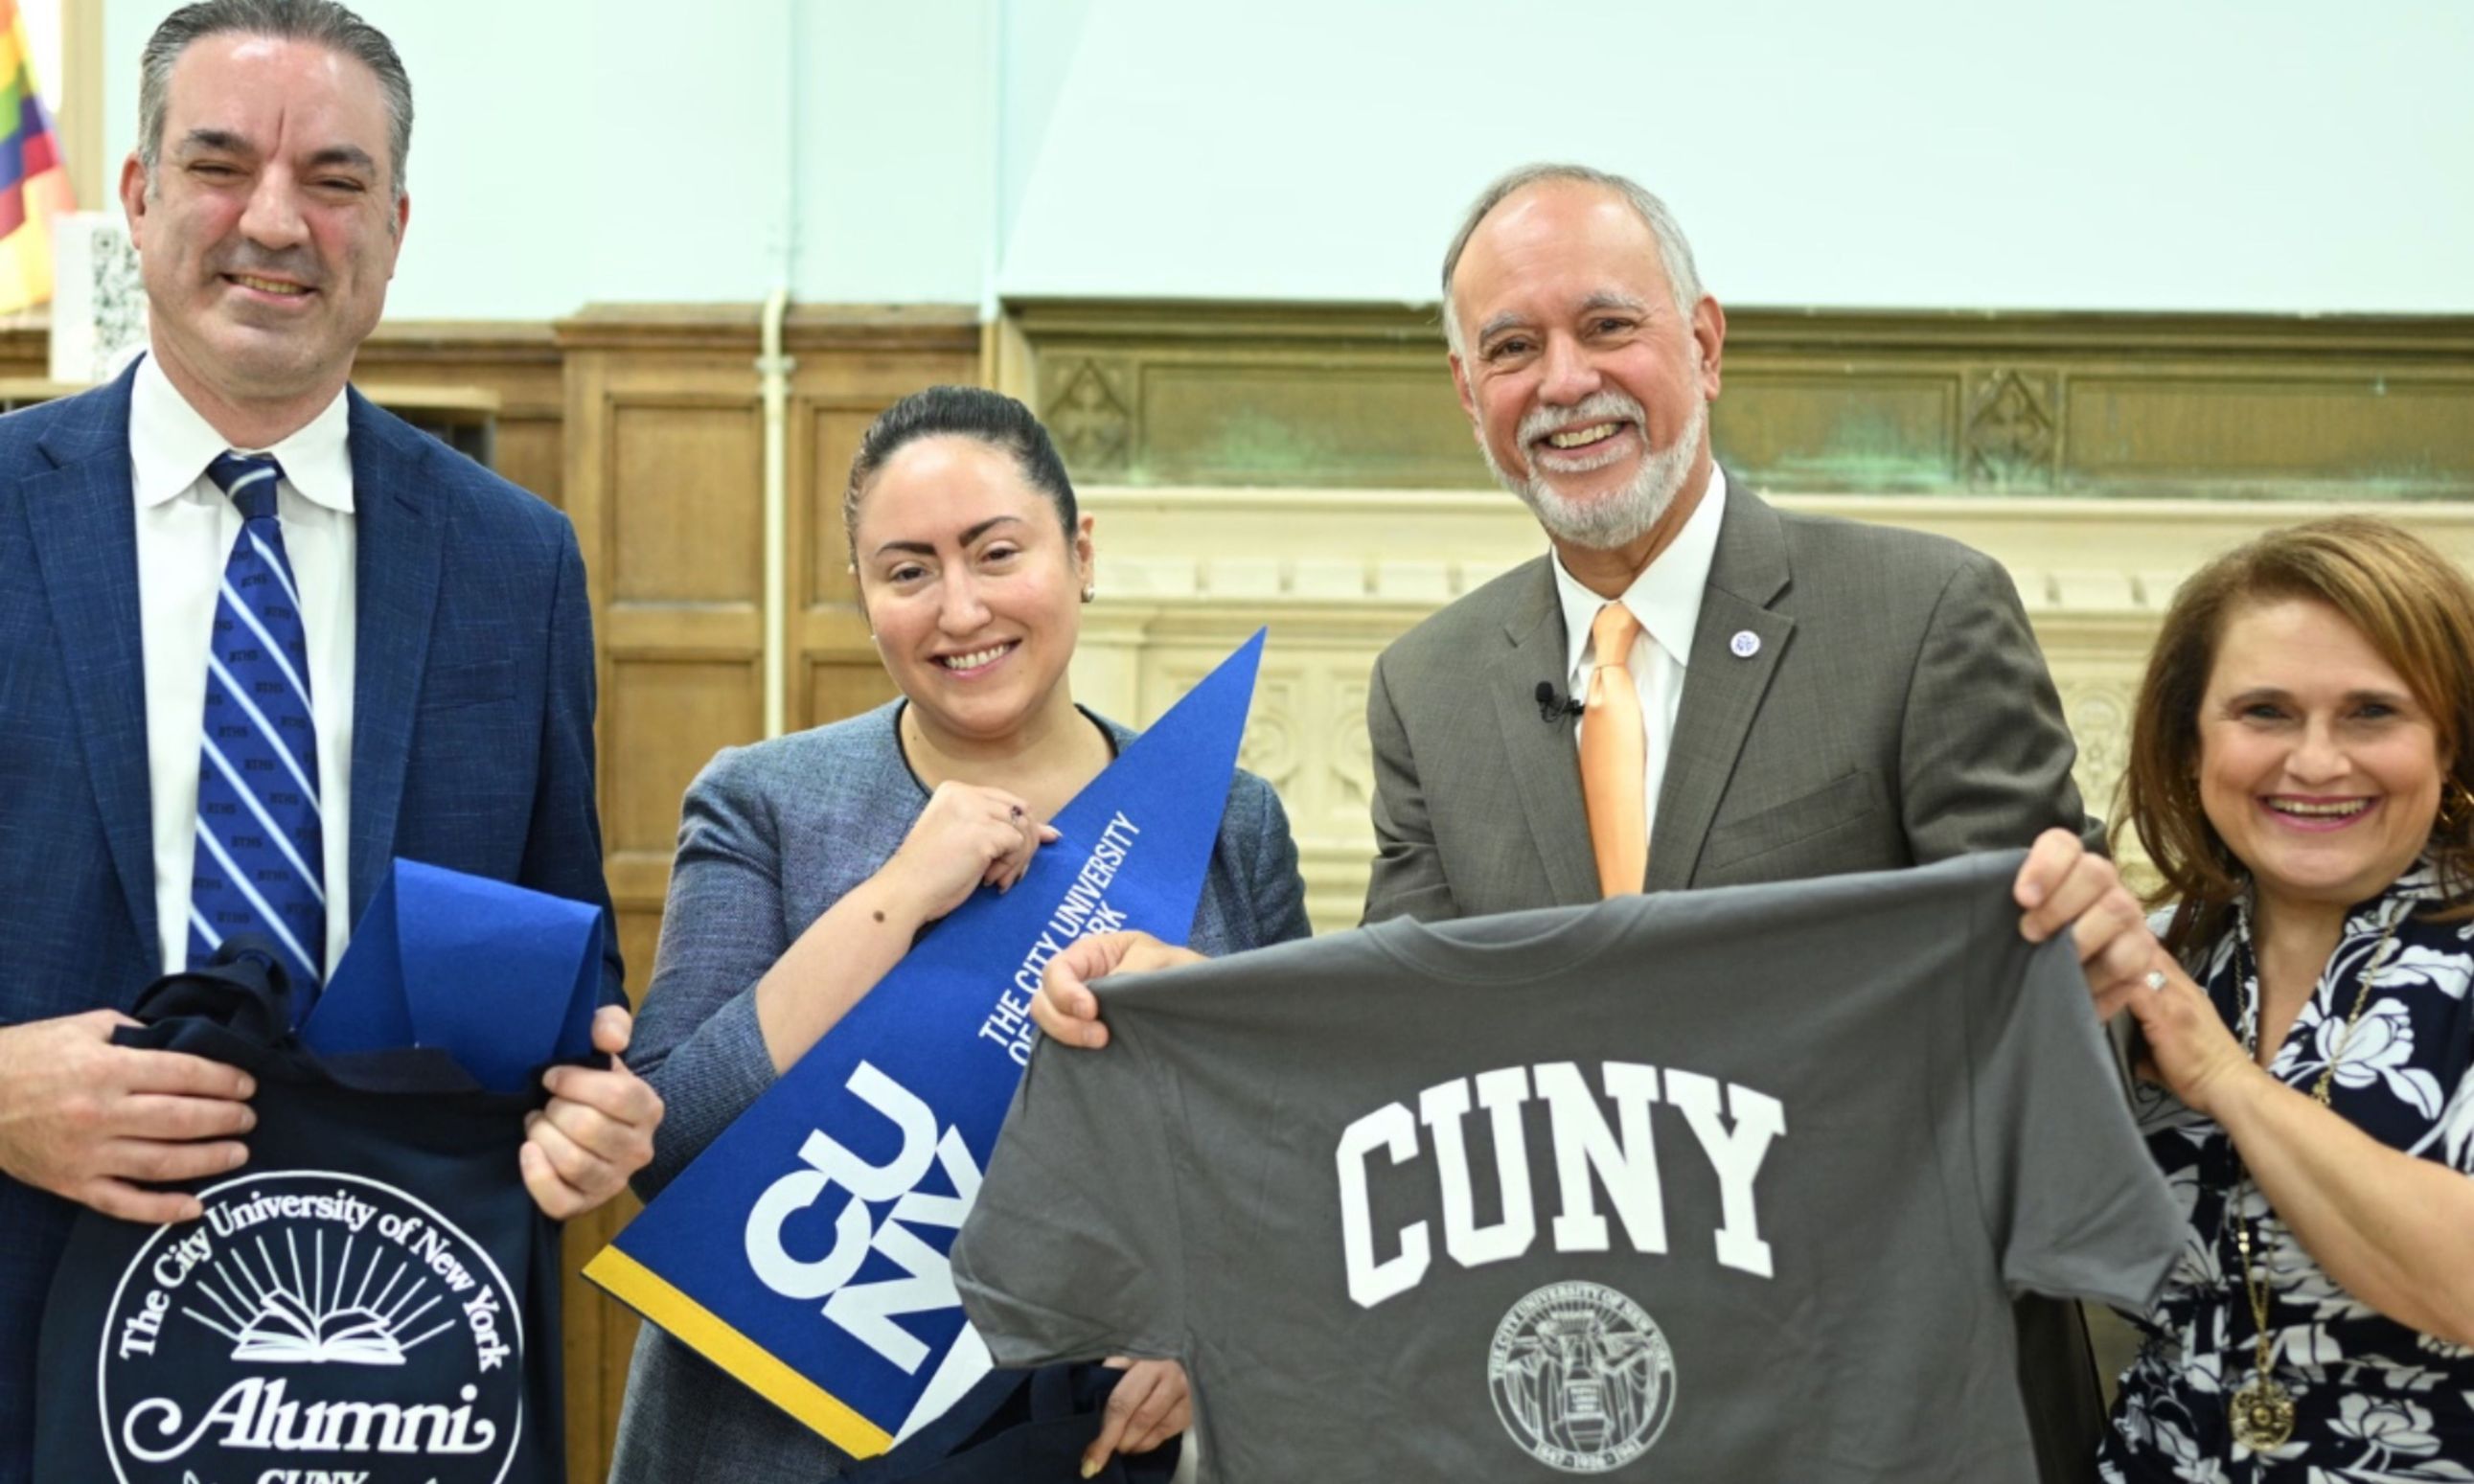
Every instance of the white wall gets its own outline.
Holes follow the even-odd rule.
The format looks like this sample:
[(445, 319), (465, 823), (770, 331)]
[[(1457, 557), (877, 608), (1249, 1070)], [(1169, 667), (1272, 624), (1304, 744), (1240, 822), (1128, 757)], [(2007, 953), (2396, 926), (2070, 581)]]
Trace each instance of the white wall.
[(868, 0), (863, 4), (810, 2), (801, 13), (800, 126), (796, 132), (800, 235), (795, 288), (802, 299), (828, 302), (979, 302), (995, 267), (999, 127), (998, 36), (1000, 0)]
[[(2301, 311), (2474, 312), (2473, 7), (2457, 0), (1571, 0), (1557, 8), (1484, 0), (363, 0), (406, 56), (421, 107), (411, 171), (415, 218), (390, 308), (410, 318), (553, 317), (603, 300), (755, 301), (785, 271), (801, 300), (989, 302), (996, 293), (1423, 300), (1458, 211), (1489, 175), (1532, 158), (1573, 158), (1632, 173), (1667, 196), (1691, 231), (1710, 287), (1732, 304)], [(108, 140), (116, 159), (133, 136), (136, 50), (169, 0), (113, 0), (107, 10)]]
[[(596, 9), (581, 0), (369, 0), (360, 11), (393, 38), (415, 84), (415, 131), (407, 173), (413, 207), (389, 307), (396, 314), (426, 318), (526, 317), (566, 313), (584, 301), (570, 290), (598, 269), (628, 216), (609, 190), (621, 152), (651, 178), (691, 164), (674, 133), (649, 127), (609, 139), (588, 109), (587, 68), (601, 66), (602, 32), (583, 23)], [(174, 6), (167, 0), (115, 0), (106, 7), (106, 142), (113, 185), (135, 139), (139, 50), (155, 26)], [(648, 107), (642, 117), (650, 126), (659, 114)]]
[(1473, 0), (1259, 0), (1215, 8), (1096, 0), (1003, 258), (1007, 292), (1430, 299), (1440, 254), (1467, 202), (1494, 172), (1535, 158), (1573, 158), (1630, 173), (1668, 198), (1692, 234), (1710, 288), (1735, 304), (2267, 310), (2474, 310), (2474, 7), (2450, 0), (2159, 0), (1641, 3), (1624, 0), (1517, 7)]
[[(756, 302), (788, 270), (797, 297), (811, 301), (978, 302), (994, 267), (996, 0), (916, 0), (865, 8), (813, 0), (719, 0), (686, 8), (670, 0), (360, 0), (354, 8), (392, 37), (415, 85), (416, 127), (408, 175), (414, 210), (388, 309), (395, 318), (553, 318), (596, 301)], [(134, 141), (139, 50), (175, 0), (112, 0), (107, 11), (107, 146), (116, 165)]]

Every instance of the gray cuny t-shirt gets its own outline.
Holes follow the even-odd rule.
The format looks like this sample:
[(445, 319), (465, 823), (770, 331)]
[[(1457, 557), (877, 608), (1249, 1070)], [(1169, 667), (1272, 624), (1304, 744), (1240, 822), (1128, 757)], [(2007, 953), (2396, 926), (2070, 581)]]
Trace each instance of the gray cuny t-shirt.
[(1906, 871), (1653, 896), (1429, 926), (1405, 920), (1103, 985), (1109, 1049), (1036, 1054), (953, 1259), (967, 1312), (1006, 1366), (1120, 1353), (1181, 1357), (1194, 1377), (1206, 1468), (1226, 1479), (1549, 1479), (1570, 1473), (1684, 1480), (2031, 1480), (2036, 1474), (2016, 1381), (2009, 1296), (2023, 1290), (2146, 1307), (2174, 1256), (2181, 1222), (2137, 1136), (2071, 949), (2019, 937), (2012, 851)]

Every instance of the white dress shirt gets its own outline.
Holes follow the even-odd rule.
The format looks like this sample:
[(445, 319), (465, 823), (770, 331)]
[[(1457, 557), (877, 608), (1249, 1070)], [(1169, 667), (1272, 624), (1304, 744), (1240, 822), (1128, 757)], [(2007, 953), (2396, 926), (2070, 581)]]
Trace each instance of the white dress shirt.
[[(230, 447), (183, 398), (150, 355), (139, 363), (132, 393), (130, 429), (157, 904), (165, 973), (186, 967), (208, 646), (222, 576), (244, 522), (236, 506), (206, 475), (207, 465)], [(352, 924), (348, 920), (349, 795), (355, 648), (355, 525), (346, 398), (342, 393), (309, 424), (270, 449), (232, 451), (273, 454), (284, 472), (278, 487), (278, 516), (300, 596), (316, 732), (326, 901), (325, 972), (332, 973)]]
[[(1644, 717), (1644, 815), (1655, 852), (1655, 816), (1701, 606), (1711, 568), (1725, 503), (1725, 478), (1713, 462), (1708, 487), (1673, 541), (1639, 573), (1619, 599), (1642, 626), (1626, 662)], [(1567, 640), (1567, 693), (1576, 699), (1586, 698), (1589, 673), (1596, 664), (1591, 627), (1607, 600), (1573, 577), (1557, 555), (1551, 560)]]

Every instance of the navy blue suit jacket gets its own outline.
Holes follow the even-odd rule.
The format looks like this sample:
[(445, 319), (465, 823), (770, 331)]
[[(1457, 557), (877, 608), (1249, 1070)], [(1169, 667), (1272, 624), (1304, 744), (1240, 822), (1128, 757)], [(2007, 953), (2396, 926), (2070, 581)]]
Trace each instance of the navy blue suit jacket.
[[(354, 922), (399, 855), (608, 907), (594, 799), (594, 663), (584, 572), (572, 527), (561, 513), (352, 393), (348, 416), (357, 530), (357, 624), (350, 820), (350, 912)], [(133, 375), (105, 387), (0, 418), (0, 1024), (127, 1006), (160, 970), (129, 426)], [(26, 1479), (36, 1336), (43, 1300), (72, 1206), (0, 1176), (0, 1484)], [(604, 965), (604, 999), (618, 1000), (620, 969), (614, 941)]]

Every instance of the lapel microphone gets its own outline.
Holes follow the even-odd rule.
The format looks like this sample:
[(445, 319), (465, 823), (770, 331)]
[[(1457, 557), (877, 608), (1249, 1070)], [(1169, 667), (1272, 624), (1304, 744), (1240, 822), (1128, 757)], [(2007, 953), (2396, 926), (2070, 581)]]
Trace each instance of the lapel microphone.
[(1585, 703), (1579, 698), (1564, 695), (1552, 681), (1541, 681), (1537, 684), (1534, 695), (1541, 721), (1552, 725), (1565, 718), (1579, 718), (1585, 712)]

